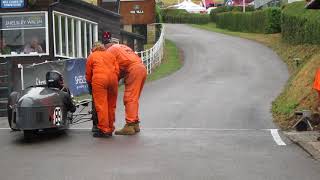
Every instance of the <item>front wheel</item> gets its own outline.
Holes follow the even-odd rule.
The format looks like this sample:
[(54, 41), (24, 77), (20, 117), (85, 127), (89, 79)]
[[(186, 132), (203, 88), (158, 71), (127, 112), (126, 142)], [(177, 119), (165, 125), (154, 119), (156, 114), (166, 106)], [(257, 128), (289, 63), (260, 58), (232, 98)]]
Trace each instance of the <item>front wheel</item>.
[(13, 128), (12, 127), (12, 122), (15, 121), (16, 117), (16, 113), (13, 113), (14, 109), (13, 110), (14, 104), (15, 106), (19, 98), (20, 94), (19, 92), (14, 92), (16, 91), (12, 92), (9, 96), (7, 105), (7, 109), (8, 123), (11, 129), (15, 131), (18, 130)]

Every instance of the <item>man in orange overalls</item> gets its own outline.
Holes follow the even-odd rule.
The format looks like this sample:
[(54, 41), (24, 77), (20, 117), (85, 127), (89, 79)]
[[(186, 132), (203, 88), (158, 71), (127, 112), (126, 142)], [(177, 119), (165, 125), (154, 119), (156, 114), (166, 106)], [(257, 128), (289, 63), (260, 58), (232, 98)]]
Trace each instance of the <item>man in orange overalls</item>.
[(114, 130), (115, 114), (116, 105), (118, 89), (118, 85), (119, 67), (114, 56), (111, 53), (107, 52), (103, 44), (99, 43), (95, 43), (92, 52), (89, 56), (87, 60), (86, 67), (86, 78), (88, 85), (92, 87), (92, 92), (96, 111), (98, 115), (98, 131), (93, 133), (93, 137), (111, 137)]
[(140, 132), (139, 121), (139, 100), (147, 75), (147, 71), (141, 59), (132, 49), (125, 45), (121, 44), (115, 44), (111, 43), (111, 36), (109, 32), (108, 34), (104, 33), (103, 42), (108, 52), (112, 53), (116, 58), (116, 59), (119, 64), (120, 71), (120, 75), (119, 79), (124, 78), (125, 88), (123, 101), (125, 106), (125, 115), (126, 125), (121, 129), (115, 132), (116, 135), (133, 135)]
[(318, 68), (316, 73), (314, 82), (313, 87), (317, 92), (318, 94), (318, 105), (317, 109), (320, 110), (320, 68)]

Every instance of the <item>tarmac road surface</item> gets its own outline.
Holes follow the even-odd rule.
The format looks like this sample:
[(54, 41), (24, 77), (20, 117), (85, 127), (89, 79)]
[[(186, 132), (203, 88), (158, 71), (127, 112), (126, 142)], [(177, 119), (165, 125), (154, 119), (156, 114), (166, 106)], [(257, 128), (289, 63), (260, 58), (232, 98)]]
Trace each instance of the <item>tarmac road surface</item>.
[[(167, 25), (166, 37), (175, 42), (184, 53), (185, 63), (182, 69), (170, 76), (147, 84), (141, 98), (141, 124), (143, 128), (140, 134), (129, 137), (115, 136), (111, 139), (95, 139), (91, 137), (89, 122), (75, 127), (64, 134), (45, 134), (30, 143), (22, 140), (22, 133), (9, 131), (4, 120), (0, 121), (1, 128), (0, 135), (0, 180), (74, 180), (89, 179), (87, 180), (125, 179), (129, 180), (172, 179), (193, 180), (197, 179), (238, 180), (262, 180), (266, 179), (287, 180), (318, 180), (320, 176), (320, 163), (314, 160), (304, 151), (281, 135), (272, 122), (270, 110), (272, 101), (281, 91), (288, 77), (288, 73), (286, 67), (275, 53), (266, 47), (251, 41), (196, 29), (185, 25)], [(118, 128), (123, 125), (123, 109), (120, 96), (117, 113)]]

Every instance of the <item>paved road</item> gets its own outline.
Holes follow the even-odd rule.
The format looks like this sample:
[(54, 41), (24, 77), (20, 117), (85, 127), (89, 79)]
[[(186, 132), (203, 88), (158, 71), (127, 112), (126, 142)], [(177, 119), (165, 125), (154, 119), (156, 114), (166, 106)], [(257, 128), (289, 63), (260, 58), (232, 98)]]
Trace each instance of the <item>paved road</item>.
[[(182, 179), (186, 180), (203, 179), (218, 179), (261, 180), (266, 179), (289, 180), (318, 180), (320, 176), (320, 164), (298, 147), (282, 137), (287, 146), (279, 146), (274, 139), (283, 142), (276, 137), (277, 133), (272, 136), (270, 129), (276, 128), (272, 122), (270, 111), (270, 104), (284, 85), (288, 77), (286, 68), (277, 55), (267, 48), (254, 42), (242, 39), (204, 31), (196, 29), (183, 25), (167, 25), (167, 38), (175, 42), (183, 50), (185, 58), (185, 64), (183, 68), (173, 75), (146, 85), (141, 101), (141, 115), (143, 130), (139, 135), (128, 137), (121, 137), (117, 136), (110, 139), (92, 139), (88, 129), (72, 129), (66, 134), (51, 134), (42, 136), (36, 141), (29, 143), (22, 141), (22, 133), (11, 133), (7, 130), (0, 130), (0, 180), (7, 180), (24, 179), (41, 180), (74, 179), (78, 180), (87, 179), (133, 179)], [(123, 108), (120, 99), (117, 117), (119, 122), (123, 117)], [(78, 127), (89, 128), (89, 123)]]

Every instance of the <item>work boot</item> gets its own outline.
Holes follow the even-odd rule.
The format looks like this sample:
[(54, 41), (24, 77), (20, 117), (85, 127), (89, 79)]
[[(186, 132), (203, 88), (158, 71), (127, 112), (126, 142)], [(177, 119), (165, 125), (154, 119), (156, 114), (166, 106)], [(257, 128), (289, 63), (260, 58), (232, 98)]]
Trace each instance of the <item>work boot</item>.
[(93, 137), (98, 138), (108, 138), (112, 137), (112, 133), (105, 133), (100, 130), (98, 130), (98, 131), (93, 133)]
[(139, 134), (140, 130), (139, 122), (135, 122), (134, 125), (134, 129), (137, 134), (138, 132)]
[(126, 123), (126, 124), (122, 129), (115, 131), (115, 135), (134, 135), (136, 133), (135, 128), (135, 124), (133, 123)]

